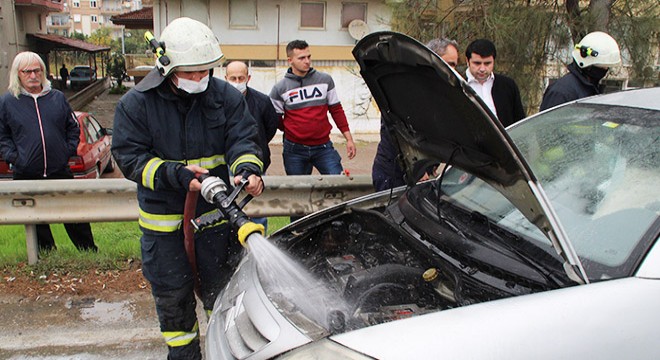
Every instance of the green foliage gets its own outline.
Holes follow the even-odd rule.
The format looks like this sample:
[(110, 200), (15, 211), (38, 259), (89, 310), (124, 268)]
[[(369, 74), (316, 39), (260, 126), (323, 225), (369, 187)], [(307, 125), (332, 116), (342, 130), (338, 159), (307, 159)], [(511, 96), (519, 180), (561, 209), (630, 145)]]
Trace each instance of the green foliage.
[(147, 51), (150, 51), (149, 46), (144, 39), (144, 34), (145, 30), (130, 29), (125, 31), (124, 40), (124, 49), (126, 54), (143, 54)]
[[(99, 249), (99, 253), (80, 252), (75, 248), (69, 239), (62, 224), (55, 224), (50, 226), (58, 249), (47, 254), (42, 254), (36, 268), (79, 270), (93, 268), (108, 270), (121, 268), (127, 261), (140, 258), (140, 232), (136, 222), (115, 222), (111, 223), (92, 223), (92, 230), (96, 244)], [(27, 254), (24, 227), (19, 225), (0, 226), (0, 268), (8, 268), (15, 267), (20, 263), (27, 263)]]
[[(140, 240), (141, 233), (136, 222), (111, 222), (107, 223), (92, 223), (92, 229), (96, 245), (99, 249), (99, 253), (80, 252), (75, 248), (69, 239), (62, 224), (55, 224), (50, 226), (58, 249), (47, 254), (41, 254), (39, 262), (35, 266), (27, 267), (30, 271), (46, 273), (56, 271), (76, 271), (89, 269), (108, 270), (122, 269), (128, 263), (141, 257)], [(18, 269), (22, 263), (27, 263), (27, 256), (24, 225), (6, 225), (0, 227), (0, 269)], [(289, 224), (289, 217), (269, 217), (268, 222), (268, 235)]]
[[(126, 75), (126, 65), (124, 56), (120, 53), (114, 51), (110, 56), (106, 65), (108, 72), (117, 82), (116, 88), (120, 90), (125, 87), (122, 84), (123, 80)], [(115, 88), (115, 86), (112, 87)]]
[[(521, 94), (529, 115), (538, 109), (544, 88), (543, 80), (550, 64), (561, 64), (572, 60), (566, 56), (573, 37), (579, 39), (588, 32), (604, 27), (616, 38), (623, 50), (623, 54), (630, 53), (631, 75), (643, 82), (657, 78), (658, 73), (653, 66), (660, 37), (660, 3), (652, 0), (623, 0), (609, 3), (605, 0), (591, 0), (587, 2), (547, 0), (505, 0), (499, 1), (485, 0), (459, 1), (409, 0), (393, 6), (392, 28), (424, 42), (437, 37), (447, 37), (457, 40), (462, 49), (471, 41), (478, 38), (492, 39), (498, 49), (495, 71), (504, 73), (514, 78), (521, 90)], [(597, 14), (609, 7), (611, 16), (606, 18)], [(571, 12), (567, 13), (566, 4), (570, 4)]]

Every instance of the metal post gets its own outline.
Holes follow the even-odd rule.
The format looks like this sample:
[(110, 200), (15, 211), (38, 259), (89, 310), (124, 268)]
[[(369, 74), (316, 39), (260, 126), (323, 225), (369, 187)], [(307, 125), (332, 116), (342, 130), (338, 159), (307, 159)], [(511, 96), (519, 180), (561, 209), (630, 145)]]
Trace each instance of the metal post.
[(36, 228), (36, 224), (26, 224), (25, 226), (28, 261), (28, 265), (33, 265), (37, 263), (38, 259), (38, 245)]

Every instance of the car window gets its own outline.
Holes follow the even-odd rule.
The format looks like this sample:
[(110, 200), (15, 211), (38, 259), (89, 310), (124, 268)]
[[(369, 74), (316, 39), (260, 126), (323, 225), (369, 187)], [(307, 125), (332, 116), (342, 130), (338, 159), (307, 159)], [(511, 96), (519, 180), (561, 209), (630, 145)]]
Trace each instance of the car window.
[(96, 142), (99, 138), (98, 133), (94, 126), (92, 119), (90, 117), (86, 117), (83, 121), (87, 136), (87, 142), (90, 144)]
[(90, 129), (91, 130), (89, 131), (94, 133), (97, 139), (101, 137), (102, 136), (101, 132), (101, 128), (102, 128), (98, 122), (93, 116), (89, 115), (88, 117)]
[[(597, 279), (628, 276), (653, 239), (646, 239), (645, 235), (657, 222), (660, 211), (660, 158), (658, 142), (660, 131), (657, 126), (658, 111), (600, 105), (575, 104), (539, 115), (509, 129), (509, 133), (539, 180), (585, 268), (590, 279)], [(458, 169), (449, 169), (442, 187), (452, 200), (473, 211), (479, 211), (493, 221), (536, 242), (550, 243), (505, 197), (482, 181)]]

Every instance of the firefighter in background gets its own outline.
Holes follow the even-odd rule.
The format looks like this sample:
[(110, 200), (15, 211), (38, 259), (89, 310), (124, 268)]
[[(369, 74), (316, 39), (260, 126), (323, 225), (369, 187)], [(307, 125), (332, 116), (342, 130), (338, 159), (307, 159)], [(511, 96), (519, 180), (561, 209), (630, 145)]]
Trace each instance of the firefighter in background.
[[(112, 152), (123, 174), (138, 185), (139, 225), (142, 232), (141, 243), (143, 273), (151, 285), (161, 330), (169, 349), (168, 359), (201, 359), (198, 322), (195, 314), (194, 273), (185, 253), (182, 223), (187, 191), (198, 191), (201, 185), (195, 176), (202, 174), (217, 176), (229, 185), (229, 170), (236, 175), (231, 182), (237, 185), (245, 175), (249, 181), (244, 190), (257, 197), (263, 191), (261, 152), (257, 144), (258, 128), (246, 105), (242, 94), (225, 81), (213, 77), (213, 69), (220, 66), (223, 57), (218, 40), (212, 31), (203, 23), (187, 18), (177, 18), (162, 31), (161, 42), (164, 52), (160, 52), (155, 68), (134, 88), (121, 98), (116, 108)], [(224, 222), (195, 233), (196, 260), (201, 299), (206, 310), (210, 312), (217, 296), (231, 275), (241, 248), (237, 240), (231, 238), (228, 222)], [(212, 205), (201, 199), (197, 201), (195, 217), (214, 210)]]
[(574, 62), (567, 66), (568, 73), (547, 88), (544, 94), (539, 111), (545, 110), (560, 104), (601, 93), (599, 83), (606, 75), (610, 67), (621, 64), (621, 60), (619, 47), (615, 39), (603, 32), (596, 31), (588, 34), (574, 47), (572, 54)]

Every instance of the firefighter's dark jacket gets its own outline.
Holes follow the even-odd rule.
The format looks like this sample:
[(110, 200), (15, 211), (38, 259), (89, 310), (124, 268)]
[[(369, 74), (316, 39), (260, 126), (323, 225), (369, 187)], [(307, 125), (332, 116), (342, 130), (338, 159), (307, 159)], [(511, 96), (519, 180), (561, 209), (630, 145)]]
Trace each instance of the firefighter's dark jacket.
[[(139, 223), (143, 231), (154, 234), (177, 231), (181, 225), (190, 172), (181, 168), (186, 165), (195, 164), (209, 170), (209, 175), (218, 176), (230, 186), (227, 167), (235, 174), (247, 171), (252, 174), (261, 174), (262, 169), (261, 152), (257, 145), (258, 133), (256, 122), (250, 114), (242, 94), (226, 82), (211, 76), (207, 90), (203, 94), (187, 97), (177, 96), (171, 88), (171, 84), (154, 69), (140, 83), (121, 98), (115, 111), (112, 151), (114, 157), (125, 177), (138, 183)], [(198, 198), (196, 216), (212, 210), (213, 206)]]
[(597, 85), (590, 81), (580, 70), (575, 62), (566, 66), (569, 72), (547, 88), (544, 94), (540, 108), (540, 111), (542, 111), (563, 103), (599, 94), (600, 90)]

